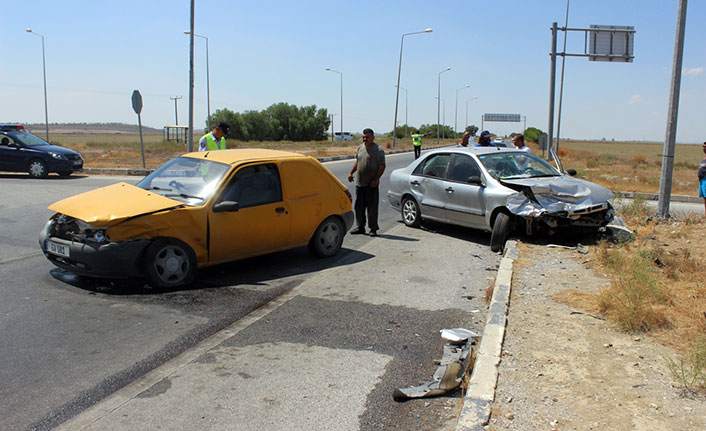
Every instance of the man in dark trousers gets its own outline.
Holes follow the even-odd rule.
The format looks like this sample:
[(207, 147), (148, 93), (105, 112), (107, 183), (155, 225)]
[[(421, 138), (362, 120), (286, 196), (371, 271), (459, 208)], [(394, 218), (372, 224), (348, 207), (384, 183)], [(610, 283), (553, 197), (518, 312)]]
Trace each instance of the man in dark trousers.
[(371, 236), (375, 237), (379, 228), (378, 221), (379, 187), (379, 180), (386, 168), (384, 150), (374, 142), (374, 131), (367, 127), (363, 132), (363, 143), (358, 147), (356, 160), (348, 178), (349, 183), (353, 181), (355, 172), (356, 190), (356, 197), (354, 207), (357, 227), (350, 234), (365, 234), (366, 214)]

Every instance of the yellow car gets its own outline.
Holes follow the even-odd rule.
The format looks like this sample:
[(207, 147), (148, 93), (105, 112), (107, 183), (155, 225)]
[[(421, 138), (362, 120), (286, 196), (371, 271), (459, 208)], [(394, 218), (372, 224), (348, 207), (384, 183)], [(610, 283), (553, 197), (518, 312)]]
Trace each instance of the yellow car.
[(46, 257), (57, 266), (81, 275), (104, 278), (128, 278), (145, 276), (154, 287), (169, 287), (191, 283), (198, 268), (306, 245), (320, 257), (331, 257), (340, 250), (344, 235), (353, 225), (352, 199), (347, 187), (316, 159), (296, 153), (261, 149), (235, 149), (216, 151), (189, 153), (173, 159), (134, 185), (122, 182), (77, 195), (52, 204), (49, 209), (56, 211), (40, 234), (39, 243)]

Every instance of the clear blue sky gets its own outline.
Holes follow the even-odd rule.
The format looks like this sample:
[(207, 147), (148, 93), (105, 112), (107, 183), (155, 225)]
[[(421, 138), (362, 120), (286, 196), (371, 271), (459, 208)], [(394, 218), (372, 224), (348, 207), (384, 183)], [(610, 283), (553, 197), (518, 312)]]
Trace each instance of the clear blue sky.
[[(551, 22), (565, 23), (566, 0), (426, 1), (195, 1), (195, 33), (209, 37), (211, 109), (261, 110), (276, 102), (323, 107), (333, 113), (335, 130), (340, 128), (340, 75), (324, 71), (328, 67), (343, 72), (344, 130), (358, 132), (368, 126), (381, 133), (392, 129), (401, 34), (432, 28), (433, 33), (405, 37), (401, 85), (408, 90), (409, 124), (436, 123), (438, 73), (449, 65), (451, 70), (441, 75), (441, 98), (445, 104), (445, 123), (453, 127), (457, 89), (469, 84), (471, 88), (458, 91), (458, 129), (466, 125), (466, 103), (470, 98), (468, 123), (480, 126), (481, 113), (514, 113), (526, 116), (527, 125), (547, 130), (548, 116)], [(129, 99), (133, 90), (139, 89), (144, 98), (142, 124), (158, 128), (174, 123), (174, 103), (169, 96), (184, 96), (178, 103), (179, 124), (188, 125), (189, 37), (182, 32), (189, 29), (189, 1), (124, 1), (116, 2), (29, 0), (4, 3), (0, 40), (5, 61), (0, 62), (0, 122), (44, 123), (41, 39), (24, 31), (28, 27), (45, 36), (49, 122), (111, 122), (138, 123)], [(561, 138), (607, 138), (664, 141), (676, 23), (677, 0), (570, 0), (569, 27), (587, 28), (590, 24), (635, 26), (634, 63), (618, 64), (591, 62), (584, 58), (567, 58)], [(677, 142), (703, 142), (706, 138), (706, 45), (706, 2), (692, 0), (688, 6)], [(207, 111), (205, 40), (195, 38), (194, 126), (203, 129)], [(485, 128), (500, 135), (520, 130), (521, 123), (486, 123)], [(566, 52), (583, 52), (583, 33), (570, 33)], [(405, 96), (401, 91), (398, 121), (405, 121)], [(560, 31), (558, 43), (560, 52), (563, 38)]]

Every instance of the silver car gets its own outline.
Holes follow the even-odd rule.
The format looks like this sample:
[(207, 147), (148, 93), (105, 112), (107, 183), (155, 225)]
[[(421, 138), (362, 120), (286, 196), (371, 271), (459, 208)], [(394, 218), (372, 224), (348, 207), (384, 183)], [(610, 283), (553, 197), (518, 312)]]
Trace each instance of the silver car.
[(490, 246), (492, 251), (502, 251), (509, 234), (514, 230), (523, 231), (528, 235), (553, 233), (558, 228), (566, 227), (598, 229), (612, 221), (614, 212), (609, 200), (615, 197), (611, 191), (600, 185), (571, 177), (576, 171), (564, 172), (559, 159), (554, 157), (558, 170), (537, 156), (524, 151), (493, 147), (456, 147), (435, 150), (427, 153), (405, 168), (392, 171), (390, 179), (390, 189), (387, 193), (388, 201), (392, 207), (401, 211), (402, 219), (407, 226), (416, 227), (424, 220), (431, 220), (479, 229), (491, 232)]

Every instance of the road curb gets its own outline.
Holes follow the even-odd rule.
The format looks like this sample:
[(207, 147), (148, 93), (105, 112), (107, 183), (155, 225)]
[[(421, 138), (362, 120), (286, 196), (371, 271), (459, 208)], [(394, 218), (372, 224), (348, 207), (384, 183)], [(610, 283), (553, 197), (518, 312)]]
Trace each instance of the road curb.
[(519, 252), (516, 240), (510, 240), (506, 243), (504, 256), (501, 261), (494, 285), (492, 299), (489, 307), (485, 326), (471, 376), (464, 396), (463, 403), (455, 431), (481, 431), (488, 424), (498, 379), (498, 368), (501, 358), (502, 346), (505, 333), (511, 288), (513, 265), (514, 260), (518, 257)]

